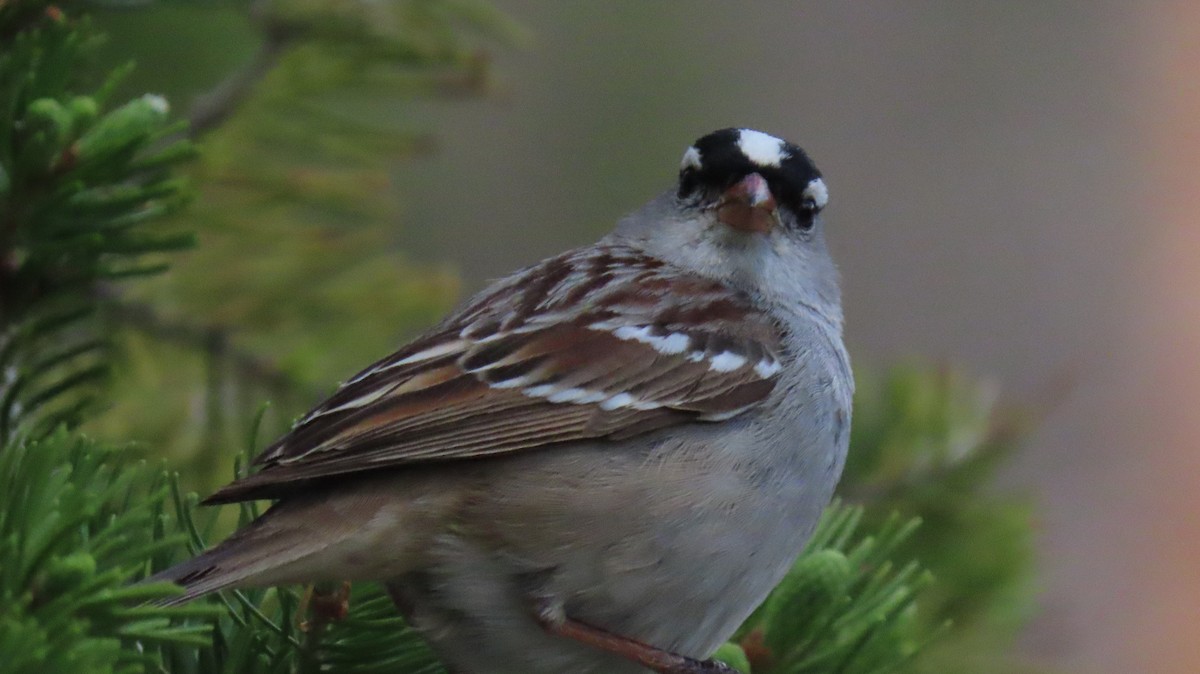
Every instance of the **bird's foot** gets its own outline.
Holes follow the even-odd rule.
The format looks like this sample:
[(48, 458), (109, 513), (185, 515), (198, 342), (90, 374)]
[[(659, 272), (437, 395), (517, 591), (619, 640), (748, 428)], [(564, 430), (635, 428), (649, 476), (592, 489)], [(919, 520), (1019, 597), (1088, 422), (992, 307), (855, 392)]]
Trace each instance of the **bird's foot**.
[(535, 614), (539, 623), (549, 633), (576, 641), (619, 656), (642, 665), (660, 674), (738, 674), (736, 670), (721, 662), (713, 660), (700, 660), (670, 652), (587, 624), (567, 617), (558, 603), (548, 600), (535, 601)]
[[(329, 588), (317, 585), (309, 586), (302, 597), (297, 610), (297, 617), (301, 631), (309, 631), (314, 625), (321, 626), (344, 619), (348, 615), (351, 584), (343, 581), (337, 588)], [(308, 619), (311, 612), (311, 620)]]

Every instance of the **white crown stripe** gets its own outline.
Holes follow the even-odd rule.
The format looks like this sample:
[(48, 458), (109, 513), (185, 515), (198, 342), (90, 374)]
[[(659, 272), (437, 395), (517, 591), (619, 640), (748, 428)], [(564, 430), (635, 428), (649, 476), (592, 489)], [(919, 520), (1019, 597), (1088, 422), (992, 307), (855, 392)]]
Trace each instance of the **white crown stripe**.
[(789, 156), (786, 150), (785, 141), (756, 130), (748, 129), (739, 129), (738, 147), (745, 156), (752, 162), (760, 166), (780, 167), (783, 161)]

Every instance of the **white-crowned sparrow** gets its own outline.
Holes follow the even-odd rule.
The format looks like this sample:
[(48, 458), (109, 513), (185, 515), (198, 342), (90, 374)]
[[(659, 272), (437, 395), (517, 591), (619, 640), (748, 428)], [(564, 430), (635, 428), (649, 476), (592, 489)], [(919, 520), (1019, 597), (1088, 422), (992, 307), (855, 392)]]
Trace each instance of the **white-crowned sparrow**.
[(258, 458), (259, 471), (216, 492), (207, 503), (278, 499), (266, 514), (208, 552), (155, 576), (187, 587), (181, 601), (222, 588), (357, 579), (379, 579), (452, 671), (476, 673), (700, 672), (724, 670), (704, 659), (733, 632), (790, 568), (831, 496), (847, 450), (853, 380), (844, 348), (838, 282), (818, 217), (828, 198), (822, 176), (800, 148), (759, 131), (726, 128), (699, 139), (683, 156), (677, 187), (652, 200), (597, 243), (538, 263), (491, 285), (428, 332), (347, 382)]

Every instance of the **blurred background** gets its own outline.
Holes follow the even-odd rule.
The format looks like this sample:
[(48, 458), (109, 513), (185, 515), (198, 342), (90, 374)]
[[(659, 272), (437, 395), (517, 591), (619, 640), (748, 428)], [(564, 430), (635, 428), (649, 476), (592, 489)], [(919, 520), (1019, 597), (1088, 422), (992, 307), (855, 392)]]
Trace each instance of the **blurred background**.
[[(969, 0), (911, 3), (537, 2), (498, 0), (472, 16), (474, 38), (448, 46), (441, 34), (392, 54), (383, 40), (352, 52), (314, 40), (295, 50), (286, 20), (265, 27), (254, 5), (205, 3), (102, 10), (95, 19), (111, 37), (100, 56), (106, 65), (133, 57), (139, 65), (123, 88), (163, 92), (177, 111), (195, 121), (205, 157), (195, 170), (205, 185), (186, 221), (199, 224), (201, 243), (173, 272), (133, 292), (126, 317), (148, 336), (124, 345), (132, 372), (113, 414), (96, 428), (115, 436), (174, 437), (173, 451), (209, 475), (225, 469), (227, 456), (201, 450), (243, 435), (242, 428), (220, 429), (221, 410), (273, 400), (283, 416), (399, 343), (488, 279), (608, 232), (615, 219), (672, 183), (681, 151), (696, 137), (722, 126), (749, 126), (791, 139), (812, 154), (830, 185), (829, 233), (844, 279), (848, 342), (859, 368), (915, 359), (953, 364), (994, 383), (1003, 400), (1034, 410), (1039, 421), (1021, 452), (1007, 464), (995, 489), (1031, 495), (1038, 507), (1038, 608), (1021, 644), (1031, 658), (1076, 672), (1200, 672), (1200, 451), (1200, 356), (1200, 5), (1190, 1), (997, 3)], [(257, 382), (259, 388), (206, 400), (237, 376)], [(430, 65), (418, 72), (375, 67), (400, 55)], [(174, 413), (131, 414), (155, 406)]]

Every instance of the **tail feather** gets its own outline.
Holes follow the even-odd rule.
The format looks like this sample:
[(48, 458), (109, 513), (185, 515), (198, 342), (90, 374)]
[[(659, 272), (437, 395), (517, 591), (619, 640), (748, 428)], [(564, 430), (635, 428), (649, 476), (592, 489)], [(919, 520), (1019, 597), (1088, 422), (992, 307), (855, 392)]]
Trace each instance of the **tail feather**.
[(155, 574), (146, 581), (171, 581), (186, 588), (182, 595), (168, 599), (165, 603), (178, 604), (212, 592), (228, 588), (258, 587), (307, 582), (392, 578), (407, 572), (420, 554), (423, 539), (412, 535), (426, 522), (444, 517), (444, 512), (458, 503), (455, 493), (432, 484), (424, 489), (405, 489), (390, 477), (376, 480), (363, 480), (335, 495), (316, 493), (279, 502), (259, 518), (213, 548), (188, 561)]
[(269, 511), (266, 515), (211, 549), (191, 559), (154, 574), (142, 582), (172, 582), (185, 588), (185, 593), (161, 601), (162, 606), (180, 604), (213, 592), (233, 587), (267, 586), (295, 582), (293, 571), (298, 563), (326, 548), (329, 542), (306, 526), (281, 526), (274, 521)]

